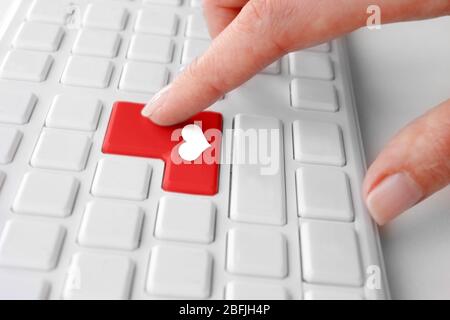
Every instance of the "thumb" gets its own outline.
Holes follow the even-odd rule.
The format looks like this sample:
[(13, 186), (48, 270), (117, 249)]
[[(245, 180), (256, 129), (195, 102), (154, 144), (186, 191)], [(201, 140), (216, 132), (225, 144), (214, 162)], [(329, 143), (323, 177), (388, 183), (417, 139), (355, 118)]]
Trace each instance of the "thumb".
[(450, 183), (450, 99), (415, 121), (397, 134), (381, 153), (368, 170), (364, 183), (363, 190), (367, 206), (373, 217), (379, 225), (383, 225), (403, 212), (446, 186)]

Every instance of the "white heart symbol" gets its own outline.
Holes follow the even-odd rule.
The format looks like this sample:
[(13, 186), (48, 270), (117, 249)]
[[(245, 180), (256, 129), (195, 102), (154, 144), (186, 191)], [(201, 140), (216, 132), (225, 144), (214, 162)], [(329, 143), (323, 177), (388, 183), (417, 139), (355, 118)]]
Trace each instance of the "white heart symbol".
[(190, 124), (185, 126), (182, 130), (181, 134), (185, 142), (179, 147), (178, 152), (181, 158), (186, 161), (192, 161), (198, 158), (206, 149), (210, 147), (210, 146), (200, 127), (194, 124)]

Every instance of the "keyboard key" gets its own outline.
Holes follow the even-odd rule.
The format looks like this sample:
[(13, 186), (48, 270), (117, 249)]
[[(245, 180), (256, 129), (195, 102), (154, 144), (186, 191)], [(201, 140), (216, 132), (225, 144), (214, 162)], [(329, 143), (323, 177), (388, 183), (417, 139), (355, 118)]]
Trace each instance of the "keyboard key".
[(127, 250), (133, 250), (138, 247), (143, 217), (143, 212), (138, 206), (111, 202), (91, 202), (87, 204), (80, 228), (78, 237), (78, 241), (82, 246), (103, 248)]
[(174, 44), (170, 38), (149, 35), (137, 34), (132, 37), (129, 49), (128, 48), (127, 58), (132, 60), (136, 60), (152, 62), (165, 63), (170, 63), (172, 60), (174, 49)]
[(196, 38), (208, 40), (210, 39), (210, 37), (207, 24), (205, 19), (202, 13), (197, 13), (189, 16), (188, 15), (187, 21), (186, 32), (186, 36), (192, 38)]
[(363, 296), (361, 292), (352, 288), (335, 287), (313, 286), (308, 286), (308, 290), (305, 291), (304, 298), (306, 300), (364, 300)]
[(98, 88), (107, 88), (109, 85), (114, 66), (109, 60), (94, 58), (72, 56), (70, 57), (62, 76), (61, 81), (63, 84), (76, 86)]
[(178, 26), (179, 20), (178, 16), (171, 12), (149, 9), (143, 9), (138, 12), (136, 23), (134, 30), (139, 33), (149, 33), (168, 36), (172, 36), (176, 35)]
[(113, 159), (103, 159), (99, 161), (92, 185), (92, 195), (100, 197), (106, 197), (138, 201), (147, 199), (152, 169), (144, 160), (138, 159), (115, 158)]
[(210, 296), (212, 272), (212, 258), (206, 250), (185, 247), (163, 246), (158, 245), (153, 248), (151, 253), (147, 283), (146, 289), (150, 294), (159, 296), (170, 297), (176, 297), (198, 299), (205, 299)]
[(22, 133), (18, 130), (13, 128), (5, 127), (0, 127), (0, 164), (5, 164), (9, 163), (13, 160), (22, 137)]
[(348, 179), (344, 172), (333, 168), (322, 168), (311, 167), (298, 169), (296, 173), (296, 180), (297, 200), (299, 212), (299, 216), (305, 218), (344, 221), (351, 222), (354, 217)]
[(267, 74), (275, 75), (280, 73), (281, 71), (281, 62), (279, 59), (268, 66), (264, 69), (263, 68), (262, 73)]
[(20, 186), (12, 207), (13, 211), (17, 213), (35, 215), (40, 215), (56, 217), (65, 217), (71, 214), (79, 186), (79, 181), (70, 176), (49, 173), (37, 172), (31, 172), (25, 174)]
[(22, 24), (22, 25), (18, 33), (13, 41), (13, 47), (19, 49), (24, 49), (44, 51), (56, 51), (59, 47), (62, 39), (64, 35), (63, 29), (59, 26), (49, 24), (30, 22)]
[(326, 80), (334, 80), (334, 72), (332, 63), (328, 55), (321, 53), (315, 53), (311, 52), (299, 51), (300, 52), (290, 53), (289, 58), (290, 71), (291, 75), (306, 78)]
[(30, 162), (33, 167), (50, 169), (80, 171), (84, 170), (89, 155), (92, 142), (90, 138), (83, 134), (81, 134), (71, 131), (66, 131), (51, 129), (44, 129), (40, 136)]
[(11, 267), (26, 268), (47, 271), (53, 269), (56, 265), (65, 234), (65, 230), (60, 226), (53, 224), (35, 221), (20, 220), (10, 220), (6, 222), (4, 229), (0, 238), (0, 266), (7, 267)]
[(66, 129), (89, 131), (96, 131), (102, 107), (102, 104), (100, 100), (91, 97), (71, 95), (64, 94), (56, 96), (50, 108), (50, 110), (46, 120), (46, 126), (48, 127)]
[(162, 5), (175, 6), (179, 6), (182, 4), (182, 0), (144, 0), (144, 3), (147, 4), (155, 4)]
[(73, 54), (108, 58), (112, 58), (116, 57), (121, 43), (121, 39), (118, 33), (109, 31), (92, 29), (81, 29), (78, 34), (72, 51)]
[(272, 231), (239, 228), (235, 228), (228, 231), (226, 262), (226, 267), (227, 271), (235, 274), (266, 277), (283, 278), (287, 276), (288, 269), (287, 252), (287, 245), (284, 236), (280, 233)]
[(74, 300), (116, 300), (129, 298), (134, 272), (134, 266), (131, 260), (123, 256), (107, 255), (101, 255), (90, 253), (78, 253), (73, 256), (70, 265), (62, 294), (63, 299)]
[(68, 16), (67, 7), (64, 6), (62, 1), (58, 0), (35, 0), (30, 8), (27, 16), (28, 20), (33, 21), (57, 24), (64, 25)]
[(155, 233), (156, 238), (166, 240), (185, 241), (189, 242), (208, 243), (212, 242), (214, 239), (215, 217), (216, 211), (215, 207), (211, 201), (202, 199), (174, 197), (175, 196), (165, 196), (159, 202)]
[[(282, 125), (279, 120), (273, 118), (240, 114), (235, 117), (234, 122), (233, 153), (233, 160), (231, 181), (230, 218), (235, 221), (276, 225), (282, 225), (286, 223), (284, 180), (283, 181), (284, 172), (283, 165), (284, 161), (283, 152), (283, 138)], [(259, 155), (260, 159), (247, 157), (248, 149), (255, 151), (251, 154)], [(248, 139), (253, 133), (254, 139)], [(268, 154), (262, 158), (262, 152)]]
[(45, 281), (38, 279), (30, 277), (18, 276), (14, 276), (7, 272), (2, 272), (4, 273), (0, 273), (0, 283), (2, 284), (0, 287), (0, 300), (43, 300), (48, 298), (50, 288), (49, 284)]
[[(168, 191), (192, 194), (213, 195), (218, 192), (219, 165), (222, 123), (222, 114), (214, 112), (201, 112), (183, 123), (173, 126), (158, 126), (142, 116), (141, 111), (144, 105), (124, 102), (117, 102), (113, 107), (102, 149), (102, 153), (162, 159), (165, 163), (165, 169), (162, 184), (163, 190)], [(173, 138), (174, 131), (178, 129), (179, 135), (185, 126), (199, 121), (208, 141), (213, 146), (207, 149), (193, 162), (184, 162), (177, 152), (181, 137), (177, 140)]]
[(201, 40), (193, 39), (189, 39), (184, 42), (184, 46), (182, 54), (181, 63), (182, 64), (188, 64), (192, 62), (193, 60), (199, 56), (203, 55), (206, 51), (210, 45), (210, 41)]
[(28, 92), (18, 91), (13, 91), (5, 89), (0, 89), (0, 122), (15, 124), (24, 124), (28, 122), (32, 113), (37, 102), (37, 97), (33, 94)]
[(336, 112), (339, 108), (336, 89), (331, 82), (325, 82), (313, 81), (305, 79), (294, 79), (291, 83), (291, 102), (293, 107), (303, 109), (318, 111), (323, 111)]
[(128, 17), (128, 13), (127, 10), (120, 6), (113, 5), (112, 3), (98, 3), (94, 4), (89, 4), (86, 11), (85, 15), (83, 19), (83, 26), (91, 28), (109, 29), (111, 30), (120, 31), (124, 29), (126, 25)]
[(231, 281), (233, 282), (228, 283), (225, 290), (225, 299), (232, 300), (284, 300), (289, 299), (286, 289), (281, 286), (277, 285), (266, 284), (235, 281)]
[(0, 68), (0, 78), (14, 80), (19, 80), (37, 82), (45, 81), (53, 63), (53, 59), (49, 54), (28, 51), (14, 50), (9, 52)]
[(352, 224), (315, 221), (302, 221), (300, 228), (303, 275), (304, 280), (311, 283), (338, 285), (358, 286), (362, 285), (363, 279), (361, 268), (356, 235)]
[(134, 92), (147, 93), (156, 93), (167, 84), (169, 73), (168, 69), (163, 65), (138, 62), (127, 62), (124, 67), (120, 80), (119, 87), (121, 90)]
[(342, 134), (338, 125), (331, 123), (312, 121), (296, 120), (293, 124), (294, 158), (299, 161), (308, 163), (323, 164), (327, 165), (344, 166), (346, 162), (345, 157), (342, 138)]

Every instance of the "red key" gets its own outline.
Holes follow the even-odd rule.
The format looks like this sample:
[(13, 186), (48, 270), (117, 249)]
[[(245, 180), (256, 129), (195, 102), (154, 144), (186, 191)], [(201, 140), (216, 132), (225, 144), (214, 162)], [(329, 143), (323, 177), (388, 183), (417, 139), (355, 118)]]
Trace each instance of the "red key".
[[(218, 191), (219, 168), (220, 146), (221, 141), (220, 136), (222, 128), (222, 114), (214, 112), (201, 112), (185, 122), (174, 126), (164, 127), (155, 124), (140, 114), (144, 105), (126, 102), (115, 102), (102, 148), (103, 153), (162, 159), (165, 163), (165, 169), (162, 186), (163, 190), (183, 193), (207, 195), (215, 195)], [(210, 145), (196, 160), (188, 162), (182, 160), (178, 153), (178, 148), (183, 142), (180, 130), (189, 124), (196, 124), (200, 126)]]

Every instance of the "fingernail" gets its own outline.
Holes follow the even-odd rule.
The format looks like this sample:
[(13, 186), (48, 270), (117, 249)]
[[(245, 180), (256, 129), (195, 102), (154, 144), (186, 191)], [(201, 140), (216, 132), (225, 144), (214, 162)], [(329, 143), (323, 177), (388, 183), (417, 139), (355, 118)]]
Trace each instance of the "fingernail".
[(141, 115), (145, 117), (151, 117), (151, 115), (155, 113), (158, 109), (162, 107), (166, 99), (169, 88), (170, 90), (170, 85), (167, 85), (152, 97), (152, 98), (141, 111)]
[(402, 172), (389, 176), (383, 180), (369, 193), (366, 200), (368, 208), (376, 222), (380, 225), (383, 225), (405, 211), (413, 206), (422, 199), (423, 193), (418, 184), (407, 174)]

